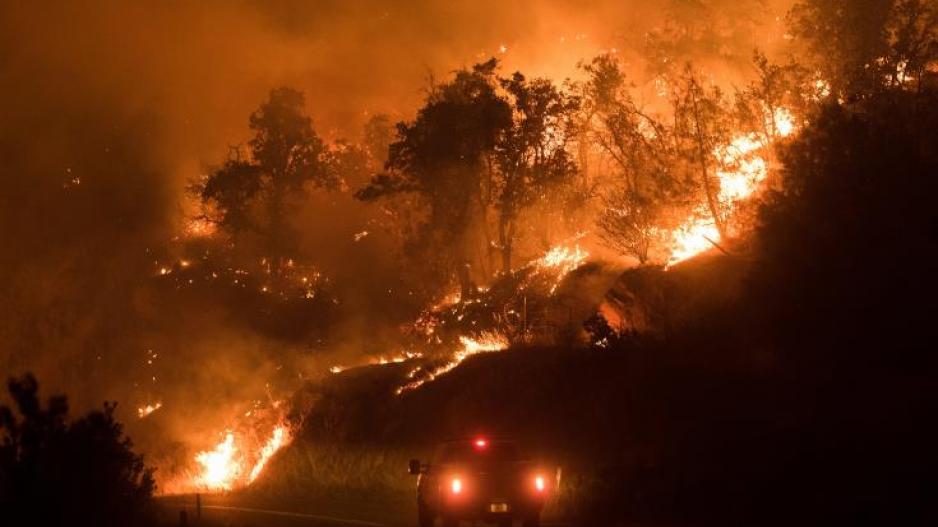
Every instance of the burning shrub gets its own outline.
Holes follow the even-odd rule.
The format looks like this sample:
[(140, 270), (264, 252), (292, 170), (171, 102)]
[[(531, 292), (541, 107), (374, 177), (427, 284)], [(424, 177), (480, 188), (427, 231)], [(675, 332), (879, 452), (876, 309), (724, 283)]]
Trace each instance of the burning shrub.
[(103, 410), (94, 411), (68, 424), (68, 403), (64, 396), (52, 396), (44, 409), (37, 396), (38, 382), (30, 375), (9, 381), (8, 390), (19, 414), (19, 419), (10, 407), (0, 406), (0, 505), (6, 525), (139, 525), (147, 523), (147, 509), (155, 486), (151, 470), (144, 465), (143, 458), (133, 452), (130, 440), (123, 435), (122, 426), (113, 417), (116, 403), (105, 403)]

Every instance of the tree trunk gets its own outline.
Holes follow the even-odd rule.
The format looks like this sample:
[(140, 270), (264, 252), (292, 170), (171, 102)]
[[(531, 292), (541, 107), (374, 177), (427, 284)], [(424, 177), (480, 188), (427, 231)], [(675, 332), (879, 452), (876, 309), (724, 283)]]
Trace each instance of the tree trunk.
[(725, 226), (720, 213), (718, 200), (710, 181), (707, 160), (707, 145), (701, 129), (698, 103), (696, 95), (691, 95), (693, 105), (695, 132), (695, 140), (697, 147), (702, 180), (709, 210), (721, 239), (726, 239)]
[(507, 273), (511, 271), (511, 264), (513, 245), (513, 221), (504, 214), (500, 216), (499, 227), (499, 247), (502, 259), (502, 268), (503, 272)]
[(475, 285), (472, 281), (471, 276), (471, 264), (467, 262), (463, 262), (458, 269), (458, 275), (460, 286), (461, 298), (464, 300), (474, 295), (475, 293)]
[(268, 213), (270, 217), (270, 221), (268, 237), (268, 245), (271, 254), (269, 256), (275, 267), (274, 271), (278, 274), (280, 274), (283, 264), (285, 249), (283, 240), (285, 235), (283, 212), (284, 193), (282, 188), (278, 185), (274, 184), (272, 189), (272, 193), (268, 207)]

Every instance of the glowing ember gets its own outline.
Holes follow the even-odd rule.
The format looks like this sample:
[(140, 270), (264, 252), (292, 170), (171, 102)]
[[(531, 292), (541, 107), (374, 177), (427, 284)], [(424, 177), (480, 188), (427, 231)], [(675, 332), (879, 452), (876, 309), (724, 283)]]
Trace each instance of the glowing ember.
[(213, 236), (217, 230), (217, 225), (209, 220), (203, 219), (193, 219), (188, 221), (185, 227), (185, 236), (196, 238)]
[(137, 411), (138, 413), (138, 418), (143, 419), (162, 407), (162, 402), (157, 402), (154, 404), (148, 404), (142, 407), (138, 407)]

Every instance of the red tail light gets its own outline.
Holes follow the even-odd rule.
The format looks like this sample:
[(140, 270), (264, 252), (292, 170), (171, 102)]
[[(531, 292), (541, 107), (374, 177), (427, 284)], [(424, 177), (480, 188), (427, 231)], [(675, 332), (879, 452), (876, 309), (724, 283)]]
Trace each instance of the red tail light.
[(478, 449), (483, 449), (487, 447), (488, 443), (488, 441), (484, 438), (477, 438), (474, 442), (474, 446)]
[(459, 494), (463, 491), (461, 479), (455, 478), (451, 480), (451, 490), (453, 494)]

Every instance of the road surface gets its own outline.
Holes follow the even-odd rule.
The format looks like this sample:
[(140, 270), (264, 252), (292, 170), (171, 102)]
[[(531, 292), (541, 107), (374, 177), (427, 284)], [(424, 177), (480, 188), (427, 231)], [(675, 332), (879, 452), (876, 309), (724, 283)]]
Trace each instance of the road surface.
[[(239, 504), (227, 497), (211, 496), (203, 498), (200, 509), (196, 507), (195, 496), (175, 496), (158, 499), (161, 519), (160, 524), (165, 527), (178, 526), (184, 521), (188, 527), (406, 527), (410, 522), (405, 521), (400, 513), (389, 516), (389, 520), (378, 519), (382, 515), (368, 510), (367, 505), (363, 507), (330, 507), (327, 512), (310, 512), (282, 506), (272, 507)], [(184, 512), (185, 520), (180, 517)]]
[[(328, 508), (329, 512), (303, 512), (280, 506), (276, 507), (249, 506), (238, 503), (228, 496), (208, 496), (202, 500), (201, 515), (197, 513), (195, 496), (175, 496), (158, 499), (161, 513), (161, 527), (176, 527), (180, 525), (180, 512), (185, 511), (187, 527), (411, 527), (416, 524), (409, 511), (399, 511), (392, 514), (377, 513), (369, 504), (334, 506)], [(543, 523), (545, 527), (563, 527), (563, 524)]]

